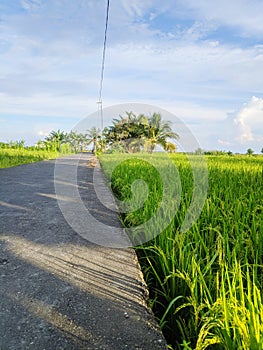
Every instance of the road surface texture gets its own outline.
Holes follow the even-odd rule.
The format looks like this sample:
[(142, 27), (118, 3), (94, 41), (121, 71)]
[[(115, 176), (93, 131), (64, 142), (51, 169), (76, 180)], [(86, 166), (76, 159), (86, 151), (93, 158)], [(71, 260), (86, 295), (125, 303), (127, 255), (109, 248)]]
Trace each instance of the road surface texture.
[[(92, 349), (118, 350), (127, 349), (140, 349), (144, 350), (167, 349), (165, 341), (145, 301), (147, 290), (133, 248), (107, 248), (90, 242), (74, 231), (64, 218), (58, 205), (54, 184), (54, 173), (55, 161), (44, 161), (0, 170), (0, 215), (1, 253), (0, 257), (1, 277), (0, 295), (1, 305), (0, 350), (45, 350)], [(78, 185), (82, 200), (94, 216), (104, 220), (104, 224), (115, 225), (117, 231), (121, 228), (116, 214), (110, 211), (100, 204), (93, 187), (93, 166), (90, 162), (92, 155), (84, 155), (77, 168), (78, 176)], [(70, 167), (76, 156), (64, 158), (66, 166)], [(105, 197), (111, 192), (105, 186)], [(68, 186), (73, 186), (69, 181)]]

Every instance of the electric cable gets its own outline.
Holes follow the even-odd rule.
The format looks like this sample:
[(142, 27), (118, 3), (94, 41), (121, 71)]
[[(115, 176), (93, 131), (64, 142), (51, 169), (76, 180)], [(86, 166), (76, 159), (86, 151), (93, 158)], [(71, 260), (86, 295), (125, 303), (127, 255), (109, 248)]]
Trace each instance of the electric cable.
[(104, 37), (103, 48), (102, 58), (101, 69), (101, 73), (99, 89), (99, 98), (97, 104), (98, 102), (98, 108), (100, 112), (101, 126), (101, 132), (103, 129), (103, 119), (102, 102), (102, 98), (103, 82), (104, 78), (105, 60), (106, 54), (107, 40), (108, 24), (109, 20), (109, 16), (110, 0), (107, 0), (106, 18), (105, 25)]

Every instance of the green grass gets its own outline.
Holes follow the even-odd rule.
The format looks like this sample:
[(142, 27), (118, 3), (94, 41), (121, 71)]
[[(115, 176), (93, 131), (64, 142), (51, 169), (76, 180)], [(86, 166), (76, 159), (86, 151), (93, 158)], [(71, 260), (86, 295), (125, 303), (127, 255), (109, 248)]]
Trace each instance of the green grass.
[[(161, 234), (142, 245), (135, 248), (147, 283), (150, 289), (150, 304), (158, 318), (168, 342), (173, 349), (229, 349), (263, 350), (263, 306), (262, 302), (263, 284), (263, 156), (207, 156), (209, 183), (207, 197), (200, 217), (186, 233), (180, 230), (190, 204), (193, 191), (193, 173), (187, 157), (181, 154), (172, 156), (180, 175), (182, 193), (179, 208), (174, 214), (172, 222)], [(111, 177), (112, 188), (120, 200), (132, 200), (131, 182), (142, 177), (148, 183), (148, 196), (142, 208), (123, 214), (120, 218), (126, 227), (133, 227), (144, 222), (154, 215), (162, 201), (163, 188), (160, 177), (146, 161), (152, 162), (151, 157), (155, 157), (161, 168), (169, 167), (169, 160), (160, 154), (145, 155), (143, 160), (136, 160), (136, 155), (118, 165), (124, 155), (102, 155), (100, 159), (106, 175)]]
[(23, 164), (35, 162), (47, 159), (52, 159), (57, 157), (59, 153), (55, 151), (51, 151), (35, 149), (36, 150), (21, 148), (0, 148), (0, 168), (4, 168), (11, 167)]

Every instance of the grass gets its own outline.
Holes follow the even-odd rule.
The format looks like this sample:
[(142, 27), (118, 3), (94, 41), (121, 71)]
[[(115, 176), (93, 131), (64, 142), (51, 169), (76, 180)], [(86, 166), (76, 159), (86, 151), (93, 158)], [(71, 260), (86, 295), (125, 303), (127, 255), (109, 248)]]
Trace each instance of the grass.
[(21, 147), (13, 147), (6, 145), (4, 147), (0, 147), (0, 168), (6, 168), (15, 166), (23, 164), (31, 163), (44, 160), (53, 159), (57, 157), (61, 154), (71, 153), (67, 147), (62, 148), (60, 152), (56, 151), (57, 150), (40, 149), (33, 147), (27, 147), (29, 148)]
[[(193, 349), (197, 350), (210, 349), (237, 349), (256, 350), (263, 349), (263, 306), (262, 302), (263, 284), (263, 203), (262, 199), (263, 185), (263, 156), (207, 156), (209, 184), (207, 196), (201, 214), (189, 230), (185, 232), (180, 231), (189, 207), (193, 192), (193, 173), (189, 161), (185, 155), (178, 154), (171, 157), (178, 170), (181, 182), (181, 200), (170, 224), (163, 232), (144, 244), (137, 246), (136, 250), (147, 283), (150, 289), (150, 304), (158, 318), (170, 347), (174, 349)], [(137, 227), (154, 215), (162, 203), (163, 189), (161, 179), (151, 165), (153, 156), (162, 170), (169, 166), (167, 159), (160, 154), (144, 155), (142, 159), (136, 160), (137, 155), (132, 155), (130, 159), (121, 162), (123, 155), (102, 155), (100, 159), (105, 173), (111, 180), (112, 189), (121, 200), (130, 201), (134, 199), (131, 189), (131, 182), (142, 177), (148, 186), (148, 192), (144, 189), (144, 195), (148, 194), (146, 201), (140, 208), (121, 215), (121, 220), (126, 227)], [(140, 203), (141, 198), (135, 200)]]
[(58, 152), (52, 151), (41, 150), (37, 150), (17, 149), (8, 148), (6, 149), (0, 149), (0, 168), (4, 168), (11, 167), (19, 165), (24, 164), (40, 161), (42, 160), (55, 158), (58, 156)]

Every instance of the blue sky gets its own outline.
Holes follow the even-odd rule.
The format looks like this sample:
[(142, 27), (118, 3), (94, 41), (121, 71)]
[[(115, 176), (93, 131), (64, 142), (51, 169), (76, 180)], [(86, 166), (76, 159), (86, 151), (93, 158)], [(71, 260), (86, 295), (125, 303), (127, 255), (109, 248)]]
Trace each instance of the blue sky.
[[(103, 98), (103, 107), (132, 102), (150, 104), (165, 109), (174, 114), (188, 126), (204, 149), (217, 149), (245, 152), (249, 147), (260, 153), (263, 144), (263, 0), (164, 0), (111, 0)], [(0, 0), (0, 141), (24, 139), (29, 145), (46, 136), (52, 129), (70, 130), (81, 120), (97, 110), (97, 105), (105, 18), (106, 0)], [(90, 127), (99, 125), (94, 113), (90, 120)], [(105, 121), (105, 126), (111, 122), (110, 118)]]

